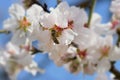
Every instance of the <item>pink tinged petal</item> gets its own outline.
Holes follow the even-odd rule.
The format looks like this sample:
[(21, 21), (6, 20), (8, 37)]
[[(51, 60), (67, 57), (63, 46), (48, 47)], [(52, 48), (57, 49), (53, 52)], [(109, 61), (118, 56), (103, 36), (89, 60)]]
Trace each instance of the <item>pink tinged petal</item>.
[(17, 4), (13, 4), (9, 9), (9, 14), (10, 12), (11, 17), (13, 17), (19, 20), (25, 15), (25, 10), (21, 5)]

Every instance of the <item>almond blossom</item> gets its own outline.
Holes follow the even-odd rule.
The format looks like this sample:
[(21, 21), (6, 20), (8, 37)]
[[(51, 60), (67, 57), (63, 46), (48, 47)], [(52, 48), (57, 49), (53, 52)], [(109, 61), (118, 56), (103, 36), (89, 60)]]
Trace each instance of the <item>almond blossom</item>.
[(117, 29), (120, 22), (118, 20), (114, 20), (107, 23), (101, 23), (102, 19), (101, 15), (100, 15), (97, 13), (93, 13), (93, 17), (91, 19), (90, 29), (96, 32), (97, 34), (102, 35), (111, 35), (115, 34)]
[(20, 5), (18, 4), (14, 4), (9, 8), (10, 18), (4, 21), (4, 29), (8, 30), (9, 31), (13, 32), (13, 36), (11, 41), (15, 43), (16, 44), (21, 44), (21, 43), (23, 44), (25, 42), (26, 38), (27, 38), (32, 41), (35, 40), (35, 36), (32, 34), (35, 34), (35, 31), (37, 31), (39, 27), (39, 21), (38, 23), (39, 19), (39, 16), (43, 13), (43, 9), (39, 6), (37, 5), (33, 5), (27, 10)]
[[(87, 16), (84, 10), (82, 9), (80, 9), (74, 6), (70, 7), (66, 2), (62, 2), (54, 9), (52, 8), (50, 13), (47, 13), (42, 16), (40, 22), (44, 30), (48, 30), (52, 33), (50, 34), (54, 33), (55, 34), (54, 36), (56, 39), (57, 40), (53, 39), (54, 44), (55, 43), (57, 44), (61, 43), (59, 44), (63, 44), (67, 45), (71, 43), (75, 36), (77, 36), (77, 32), (79, 32), (79, 31), (84, 25), (87, 20)], [(82, 15), (78, 17), (77, 15), (78, 15), (80, 14)], [(73, 13), (76, 12), (76, 15)], [(53, 35), (50, 36), (53, 37)], [(82, 18), (83, 17), (85, 18)], [(83, 19), (85, 20), (82, 20)]]
[(66, 53), (70, 55), (68, 56), (67, 54), (65, 57), (65, 55), (60, 59), (66, 61), (66, 60), (68, 61), (64, 64), (65, 68), (71, 72), (76, 74), (80, 72), (80, 71), (86, 74), (93, 74), (95, 71), (95, 65), (90, 62), (89, 61), (87, 58), (88, 54), (87, 49), (85, 50), (81, 50), (78, 48), (74, 47), (70, 47), (67, 52), (69, 53)]
[(1, 55), (3, 56), (0, 56), (0, 59), (3, 61), (0, 61), (0, 64), (4, 66), (9, 75), (12, 80), (14, 80), (14, 77), (15, 79), (17, 73), (21, 70), (24, 69), (29, 72), (33, 74), (34, 75), (36, 75), (37, 72), (43, 72), (43, 70), (38, 68), (38, 66), (33, 59), (32, 54), (31, 56), (29, 49), (30, 51), (30, 49), (29, 45), (21, 46), (19, 47), (9, 42), (7, 45), (6, 49), (7, 49), (6, 51), (2, 51), (0, 54)]

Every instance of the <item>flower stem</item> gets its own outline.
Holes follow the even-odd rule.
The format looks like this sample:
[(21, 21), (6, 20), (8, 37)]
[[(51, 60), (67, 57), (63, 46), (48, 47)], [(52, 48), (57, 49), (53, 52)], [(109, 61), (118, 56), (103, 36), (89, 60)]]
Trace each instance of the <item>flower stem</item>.
[(57, 0), (57, 4), (59, 4), (61, 1), (62, 0)]
[(89, 18), (88, 21), (87, 26), (89, 29), (90, 25), (92, 16), (94, 9), (96, 1), (97, 0), (92, 0), (92, 4), (90, 8)]
[(5, 34), (9, 34), (10, 32), (11, 31), (4, 30), (0, 30), (0, 34), (5, 33)]

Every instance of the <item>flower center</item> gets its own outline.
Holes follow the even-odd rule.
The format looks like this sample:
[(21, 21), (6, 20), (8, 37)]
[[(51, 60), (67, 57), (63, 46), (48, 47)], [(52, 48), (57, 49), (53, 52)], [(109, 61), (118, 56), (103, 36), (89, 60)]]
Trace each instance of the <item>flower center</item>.
[[(68, 26), (65, 28), (61, 28), (61, 27), (56, 25), (56, 24), (51, 28), (50, 29), (48, 28), (42, 27), (43, 30), (55, 30), (57, 32), (61, 32), (65, 29), (70, 29), (68, 28), (72, 29), (73, 27), (73, 21), (68, 21)], [(41, 24), (40, 23), (40, 25), (41, 25)]]
[(61, 28), (60, 26), (54, 25), (55, 26), (51, 29), (54, 30), (57, 32), (57, 36), (58, 38), (61, 34), (63, 30), (71, 28), (70, 29), (74, 28), (73, 27), (73, 21), (68, 21), (68, 26), (65, 28)]
[(60, 28), (60, 27), (56, 25), (51, 29), (56, 31), (56, 37), (59, 37), (64, 29), (65, 28)]
[(66, 28), (71, 28), (72, 30), (73, 26), (73, 21), (68, 21), (68, 27)]
[(20, 27), (18, 28), (25, 30), (26, 32), (27, 29), (31, 24), (27, 19), (26, 17), (23, 17), (23, 19), (19, 21)]
[[(61, 27), (56, 25), (56, 23), (52, 28), (48, 28), (42, 27), (43, 30), (50, 30), (51, 31), (51, 35), (52, 39), (54, 42), (54, 43), (59, 44), (59, 40), (58, 42), (57, 37), (59, 37), (62, 33), (63, 30), (71, 28), (70, 29), (74, 28), (73, 27), (73, 21), (68, 21), (68, 24), (66, 28), (61, 28)], [(40, 25), (41, 25), (41, 24), (40, 23)]]
[(119, 21), (115, 20), (117, 21), (113, 21), (112, 24), (111, 29), (115, 29), (117, 27), (115, 26), (119, 24)]
[(109, 46), (105, 46), (101, 48), (101, 52), (103, 56), (108, 56), (108, 55), (110, 48)]
[(87, 54), (86, 51), (88, 50), (82, 50), (82, 51), (79, 49), (77, 49), (77, 52), (79, 56), (81, 59), (85, 59), (85, 58)]

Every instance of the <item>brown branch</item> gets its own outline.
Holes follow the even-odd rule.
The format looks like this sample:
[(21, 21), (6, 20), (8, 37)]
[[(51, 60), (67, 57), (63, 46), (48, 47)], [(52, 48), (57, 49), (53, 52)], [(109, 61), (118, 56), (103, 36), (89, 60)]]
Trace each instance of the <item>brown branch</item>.
[[(114, 74), (115, 76), (115, 78), (113, 79), (120, 80), (120, 71), (117, 70), (114, 65), (115, 63), (116, 62), (111, 62), (111, 67), (110, 72)], [(116, 44), (119, 48), (120, 38), (120, 29), (119, 27), (116, 31), (118, 35), (118, 39)]]
[(4, 30), (0, 30), (0, 34), (4, 34), (2, 33), (6, 34), (9, 34), (10, 32), (11, 31)]
[(119, 27), (116, 31), (118, 35), (118, 39), (116, 44), (119, 48), (120, 38), (120, 29)]
[(32, 49), (31, 52), (32, 50), (32, 55), (39, 53), (43, 53), (43, 51), (38, 49), (33, 46), (32, 45)]
[(77, 7), (84, 8), (90, 7), (90, 1), (88, 0), (84, 2), (83, 2), (78, 5), (76, 5)]
[(23, 0), (23, 1), (25, 8), (29, 8), (30, 7), (34, 4), (36, 4), (42, 7), (44, 11), (49, 12), (48, 8), (47, 10), (47, 5), (46, 4), (42, 5), (38, 0)]
[(61, 1), (62, 0), (57, 0), (57, 4), (59, 4)]
[(114, 74), (115, 76), (114, 80), (115, 79), (116, 80), (120, 80), (120, 72), (116, 69), (114, 65), (115, 63), (116, 62), (111, 62), (111, 67), (110, 72)]

